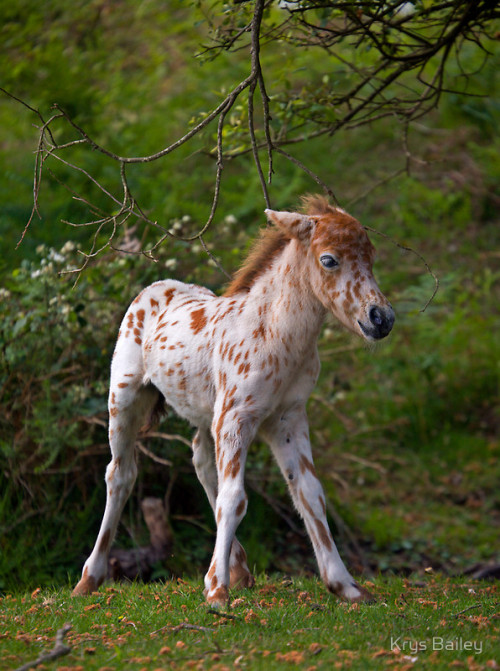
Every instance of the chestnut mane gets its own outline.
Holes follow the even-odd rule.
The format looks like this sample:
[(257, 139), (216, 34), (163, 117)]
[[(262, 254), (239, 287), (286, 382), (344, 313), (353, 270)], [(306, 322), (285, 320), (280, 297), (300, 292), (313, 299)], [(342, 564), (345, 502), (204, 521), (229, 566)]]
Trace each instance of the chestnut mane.
[(259, 236), (253, 245), (248, 255), (243, 264), (235, 274), (232, 280), (226, 289), (223, 295), (230, 296), (243, 292), (248, 292), (255, 281), (271, 264), (274, 259), (284, 248), (290, 239), (285, 233), (273, 226), (261, 230)]
[[(269, 268), (273, 260), (283, 249), (291, 238), (273, 225), (261, 230), (242, 266), (238, 269), (223, 295), (230, 296), (243, 292), (248, 292), (255, 281), (263, 272)], [(302, 211), (306, 214), (317, 215), (332, 214), (336, 212), (336, 208), (330, 204), (325, 197), (318, 195), (306, 195), (301, 198), (302, 202)]]

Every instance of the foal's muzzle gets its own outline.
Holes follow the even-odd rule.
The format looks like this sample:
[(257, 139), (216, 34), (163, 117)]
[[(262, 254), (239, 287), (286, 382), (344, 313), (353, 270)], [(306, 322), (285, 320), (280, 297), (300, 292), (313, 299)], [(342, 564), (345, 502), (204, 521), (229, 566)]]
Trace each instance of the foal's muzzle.
[(369, 322), (364, 323), (358, 320), (358, 323), (363, 333), (367, 338), (371, 338), (377, 340), (381, 339), (387, 336), (392, 329), (395, 319), (394, 311), (391, 306), (381, 307), (374, 305), (369, 308), (368, 313)]

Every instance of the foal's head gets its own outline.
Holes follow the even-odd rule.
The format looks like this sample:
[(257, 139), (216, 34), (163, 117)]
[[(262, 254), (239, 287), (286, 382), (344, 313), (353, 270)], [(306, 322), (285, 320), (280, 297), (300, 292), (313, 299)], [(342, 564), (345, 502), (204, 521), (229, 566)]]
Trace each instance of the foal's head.
[(358, 221), (339, 208), (331, 206), (324, 197), (311, 196), (304, 198), (304, 213), (278, 212), (266, 210), (267, 216), (286, 236), (296, 240), (306, 254), (306, 269), (311, 290), (321, 302), (338, 320), (352, 331), (370, 341), (381, 339), (388, 335), (394, 323), (394, 313), (389, 303), (378, 287), (372, 272), (375, 250), (364, 229)]

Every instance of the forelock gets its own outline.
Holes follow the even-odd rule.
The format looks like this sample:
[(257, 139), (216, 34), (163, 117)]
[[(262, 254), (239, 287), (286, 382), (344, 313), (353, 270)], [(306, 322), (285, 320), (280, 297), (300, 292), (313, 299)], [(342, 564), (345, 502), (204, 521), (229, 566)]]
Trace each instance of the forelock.
[(319, 215), (334, 214), (342, 210), (331, 204), (326, 197), (316, 194), (308, 194), (301, 197), (302, 206), (301, 208), (304, 213), (310, 215)]

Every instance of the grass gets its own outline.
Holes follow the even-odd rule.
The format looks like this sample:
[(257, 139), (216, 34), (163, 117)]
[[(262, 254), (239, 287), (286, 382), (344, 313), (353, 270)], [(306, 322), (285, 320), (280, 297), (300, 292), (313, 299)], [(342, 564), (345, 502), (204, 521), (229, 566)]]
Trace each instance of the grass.
[(64, 642), (71, 648), (67, 655), (47, 663), (43, 668), (99, 670), (122, 668), (131, 670), (183, 668), (206, 669), (281, 669), (298, 667), (309, 670), (342, 668), (359, 669), (463, 668), (475, 670), (497, 668), (500, 661), (499, 638), (499, 584), (446, 578), (438, 574), (424, 574), (405, 579), (391, 577), (379, 578), (368, 585), (378, 600), (373, 604), (348, 604), (334, 600), (316, 578), (259, 577), (255, 589), (232, 594), (231, 608), (226, 612), (211, 611), (204, 602), (200, 580), (104, 587), (88, 598), (71, 599), (69, 587), (55, 591), (38, 589), (30, 595), (7, 594), (0, 601), (1, 669), (14, 669), (53, 649), (56, 632), (67, 623), (72, 624)]
[[(491, 94), (475, 99), (476, 121), (469, 115), (473, 98), (444, 98), (438, 110), (410, 132), (411, 174), (383, 183), (404, 161), (398, 124), (392, 119), (337, 135), (329, 143), (318, 137), (292, 152), (332, 186), (343, 204), (364, 223), (421, 252), (440, 278), (440, 291), (426, 313), (420, 313), (434, 287), (419, 259), (373, 234), (378, 253), (376, 275), (398, 313), (394, 333), (375, 351), (339, 333), (321, 339), (322, 375), (308, 408), (316, 467), (337, 516), (335, 535), (350, 568), (407, 574), (429, 566), (453, 576), (477, 562), (498, 561), (500, 446), (498, 430), (498, 344), (500, 289), (498, 266), (498, 140), (493, 119), (489, 136), (477, 117), (486, 118), (495, 97), (494, 69), (479, 68), (475, 81)], [(42, 220), (34, 223), (19, 250), (14, 249), (31, 211), (34, 137), (28, 112), (2, 97), (0, 118), (11, 131), (2, 146), (5, 179), (1, 186), (0, 284), (16, 285), (10, 304), (2, 298), (1, 342), (12, 325), (12, 360), (0, 373), (5, 373), (0, 421), (0, 588), (16, 593), (44, 586), (36, 601), (26, 597), (25, 606), (47, 614), (60, 609), (64, 616), (52, 625), (35, 621), (42, 637), (31, 651), (22, 641), (10, 668), (48, 647), (65, 616), (72, 622), (72, 663), (90, 668), (121, 664), (115, 648), (85, 655), (76, 644), (79, 633), (67, 592), (46, 593), (47, 584), (65, 585), (68, 574), (75, 578), (96, 535), (103, 509), (103, 472), (109, 459), (104, 426), (109, 363), (120, 316), (137, 289), (168, 274), (165, 261), (178, 261), (175, 277), (217, 289), (223, 278), (191, 244), (168, 242), (157, 265), (131, 256), (119, 260), (101, 257), (70, 292), (55, 275), (47, 282), (33, 279), (26, 260), (41, 261), (35, 250), (41, 241), (59, 250), (69, 237), (88, 251), (89, 228), (71, 229), (62, 220), (87, 221), (90, 213), (59, 184), (59, 179), (105, 207), (100, 195), (60, 166), (56, 179), (44, 178), (41, 199)], [(54, 101), (82, 113), (75, 119), (106, 145), (128, 154), (149, 153), (184, 133), (191, 114), (212, 106), (223, 82), (233, 81), (242, 62), (232, 54), (217, 67), (194, 68), (184, 31), (196, 29), (182, 3), (122, 3), (125, 13), (104, 13), (93, 45), (79, 53), (74, 38), (91, 19), (86, 4), (51, 3), (54, 15), (48, 31), (46, 11), (30, 0), (25, 7), (29, 20), (5, 24), (18, 32), (15, 43), (38, 44), (27, 61), (18, 50), (5, 51), (9, 78), (2, 84), (44, 111)], [(164, 496), (168, 486), (176, 546), (175, 558), (156, 577), (185, 574), (208, 562), (213, 545), (213, 516), (191, 468), (189, 450), (151, 438), (146, 447), (175, 464), (165, 469), (141, 456), (141, 471), (115, 545), (122, 547), (149, 542), (139, 509), (144, 495)], [(291, 572), (314, 565), (308, 542), (292, 528), (303, 526), (293, 515), (283, 480), (267, 449), (252, 455), (247, 473), (253, 480), (248, 517), (242, 524), (241, 538), (258, 571)], [(213, 160), (187, 147), (161, 165), (139, 166), (129, 174), (132, 190), (159, 223), (188, 214), (198, 223), (206, 219), (213, 192)], [(236, 268), (264, 216), (260, 182), (249, 158), (225, 166), (221, 201), (214, 228), (205, 239), (227, 270)], [(277, 155), (271, 193), (274, 207), (292, 208), (299, 194), (316, 187), (305, 175)], [(95, 152), (83, 159), (80, 146), (73, 156), (106, 185), (114, 183), (107, 159), (101, 164)], [(234, 665), (238, 644), (221, 639), (221, 664)], [(261, 633), (271, 655), (261, 661), (264, 667), (291, 648), (273, 646)], [(189, 613), (204, 613), (200, 592), (184, 601)], [(219, 627), (213, 615), (203, 625), (226, 634), (239, 625), (231, 620)], [(166, 432), (190, 435), (190, 430), (171, 417), (163, 426)], [(171, 52), (176, 74), (165, 90), (165, 54)], [(303, 645), (304, 665), (320, 665), (329, 648), (314, 656)], [(111, 604), (138, 599), (133, 587), (116, 592)], [(100, 611), (96, 609), (79, 614), (90, 632)], [(329, 620), (321, 625), (346, 650), (342, 635)], [(323, 595), (321, 600), (338, 619), (345, 609)], [(362, 669), (368, 656), (334, 657)], [(348, 630), (362, 613), (377, 613), (377, 607), (349, 612)], [(153, 660), (148, 669), (176, 659), (146, 652)], [(287, 71), (281, 50), (271, 71)], [(258, 665), (246, 647), (240, 666)], [(381, 655), (378, 662), (409, 663), (396, 656)], [(22, 328), (17, 318), (20, 307), (31, 318)], [(225, 214), (237, 215), (237, 225), (224, 227)], [(278, 597), (295, 601), (295, 585)], [(30, 627), (22, 625), (20, 633), (32, 646)], [(155, 603), (150, 588), (141, 588), (148, 604)], [(18, 597), (1, 600), (8, 613)], [(376, 584), (392, 595), (392, 582)], [(122, 49), (122, 45), (140, 44), (148, 49)], [(178, 631), (199, 639), (200, 631)], [(437, 655), (445, 666), (454, 657)], [(22, 607), (11, 618), (26, 616)], [(376, 627), (385, 635), (382, 619)]]

